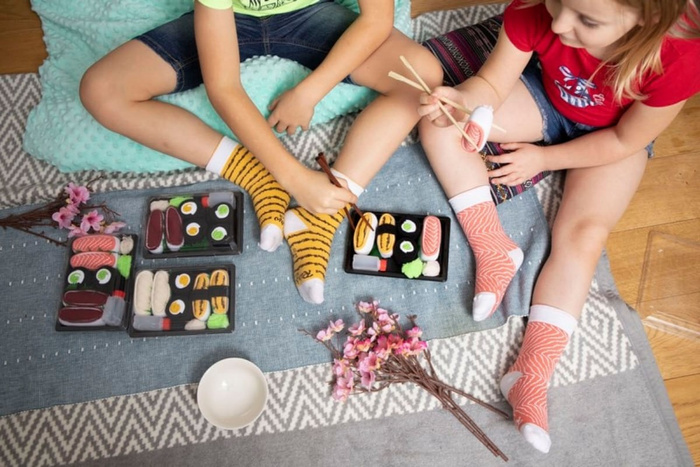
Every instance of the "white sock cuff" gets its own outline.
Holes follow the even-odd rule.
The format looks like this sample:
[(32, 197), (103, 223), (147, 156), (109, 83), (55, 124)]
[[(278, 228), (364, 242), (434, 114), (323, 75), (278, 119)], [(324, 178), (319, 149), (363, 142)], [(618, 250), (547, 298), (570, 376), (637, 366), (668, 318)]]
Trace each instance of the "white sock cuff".
[(529, 315), (528, 322), (541, 322), (551, 324), (565, 331), (570, 337), (577, 325), (577, 320), (573, 316), (566, 312), (557, 308), (546, 305), (537, 304), (531, 306)]
[(364, 188), (342, 173), (336, 170), (331, 168), (331, 173), (337, 178), (341, 178), (347, 182), (349, 190), (358, 197), (364, 192)]
[(455, 213), (458, 213), (465, 209), (475, 205), (492, 200), (490, 187), (486, 185), (476, 187), (452, 197), (449, 201), (450, 204)]
[(206, 166), (206, 170), (220, 175), (233, 150), (240, 144), (226, 136), (223, 136)]

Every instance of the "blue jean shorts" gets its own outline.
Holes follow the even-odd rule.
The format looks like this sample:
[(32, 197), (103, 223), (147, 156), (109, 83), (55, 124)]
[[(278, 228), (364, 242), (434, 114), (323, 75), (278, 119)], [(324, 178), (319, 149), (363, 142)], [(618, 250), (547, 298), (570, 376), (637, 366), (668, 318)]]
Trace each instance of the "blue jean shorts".
[[(540, 64), (538, 58), (534, 57), (532, 58), (523, 72), (520, 78), (530, 93), (539, 109), (542, 117), (543, 125), (543, 137), (542, 142), (546, 145), (559, 144), (568, 141), (597, 130), (601, 128), (587, 125), (575, 122), (562, 115), (552, 104), (544, 89)], [(653, 140), (646, 148), (647, 153), (650, 158), (654, 156), (653, 149)]]
[[(235, 14), (235, 19), (239, 45), (240, 62), (255, 56), (272, 55), (296, 61), (310, 69), (314, 69), (320, 65), (338, 39), (358, 16), (355, 12), (330, 0), (322, 0), (315, 4), (293, 12), (263, 17)], [(177, 75), (176, 88), (171, 92), (180, 92), (197, 87), (203, 82), (197, 52), (194, 29), (194, 13), (189, 12), (174, 20), (134, 38), (148, 46), (173, 67)], [(348, 76), (344, 81), (352, 83)]]

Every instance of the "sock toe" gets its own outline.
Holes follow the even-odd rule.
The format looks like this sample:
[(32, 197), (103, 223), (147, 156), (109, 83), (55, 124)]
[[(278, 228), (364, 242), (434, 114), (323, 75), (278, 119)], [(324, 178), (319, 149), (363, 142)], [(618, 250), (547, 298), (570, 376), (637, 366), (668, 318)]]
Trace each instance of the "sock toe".
[(536, 425), (530, 423), (526, 423), (521, 426), (520, 431), (524, 438), (534, 447), (539, 451), (543, 453), (548, 453), (551, 447), (551, 440), (547, 431)]
[(259, 245), (261, 249), (269, 252), (273, 252), (281, 245), (283, 238), (283, 233), (281, 229), (276, 225), (271, 224), (264, 227), (261, 232)]
[(298, 288), (300, 294), (305, 301), (312, 304), (319, 304), (323, 303), (324, 299), (324, 282), (318, 279), (311, 279), (299, 285)]
[(494, 310), (494, 306), (496, 301), (496, 295), (491, 292), (483, 292), (476, 294), (473, 300), (473, 319), (478, 322), (486, 319), (491, 316)]

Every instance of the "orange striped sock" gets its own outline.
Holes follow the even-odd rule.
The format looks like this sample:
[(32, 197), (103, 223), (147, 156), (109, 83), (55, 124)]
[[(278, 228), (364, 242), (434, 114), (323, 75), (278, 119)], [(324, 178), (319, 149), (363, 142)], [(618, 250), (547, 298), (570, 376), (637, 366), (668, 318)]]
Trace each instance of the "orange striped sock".
[(507, 288), (523, 261), (523, 252), (508, 236), (502, 228), (495, 205), (491, 198), (489, 186), (481, 186), (460, 194), (450, 199), (449, 201), (468, 240), (476, 259), (476, 275), (475, 294), (473, 302), (473, 320), (481, 321), (491, 316), (499, 306)]
[(207, 166), (207, 170), (217, 173), (247, 191), (251, 198), (261, 231), (259, 246), (266, 251), (275, 251), (281, 243), (283, 238), (283, 224), (284, 214), (290, 202), (290, 196), (250, 151), (243, 146), (224, 136)]
[(527, 441), (542, 452), (547, 453), (552, 445), (548, 432), (547, 387), (557, 362), (563, 353), (571, 335), (577, 324), (573, 316), (559, 309), (544, 305), (532, 305), (521, 351), (516, 361), (500, 382), (501, 391), (513, 408), (514, 422)]
[(345, 217), (344, 209), (333, 215), (315, 215), (303, 208), (297, 207), (289, 210), (285, 215), (284, 235), (289, 245), (293, 260), (294, 280), (300, 294), (305, 301), (314, 304), (321, 304), (324, 300), (323, 291), (324, 293), (325, 276), (330, 257), (331, 246), (336, 230)]

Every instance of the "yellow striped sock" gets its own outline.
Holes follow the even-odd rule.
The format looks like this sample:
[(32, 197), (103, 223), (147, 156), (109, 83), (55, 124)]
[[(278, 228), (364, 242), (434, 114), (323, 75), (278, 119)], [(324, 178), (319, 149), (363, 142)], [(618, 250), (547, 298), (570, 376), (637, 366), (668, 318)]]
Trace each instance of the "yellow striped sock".
[[(251, 198), (263, 234), (267, 226), (275, 226), (281, 233), (283, 229), (284, 215), (290, 201), (290, 196), (249, 150), (241, 145), (237, 145), (231, 153), (221, 172), (222, 176), (247, 191)], [(281, 234), (279, 240), (275, 245), (264, 247), (264, 238), (261, 238), (261, 247), (270, 251), (275, 250), (281, 241)]]
[(336, 230), (345, 217), (344, 209), (333, 215), (315, 215), (303, 208), (297, 207), (286, 212), (284, 234), (290, 247), (293, 260), (294, 279), (301, 296), (308, 302), (317, 304), (323, 302), (323, 287), (330, 256), (331, 246)]

